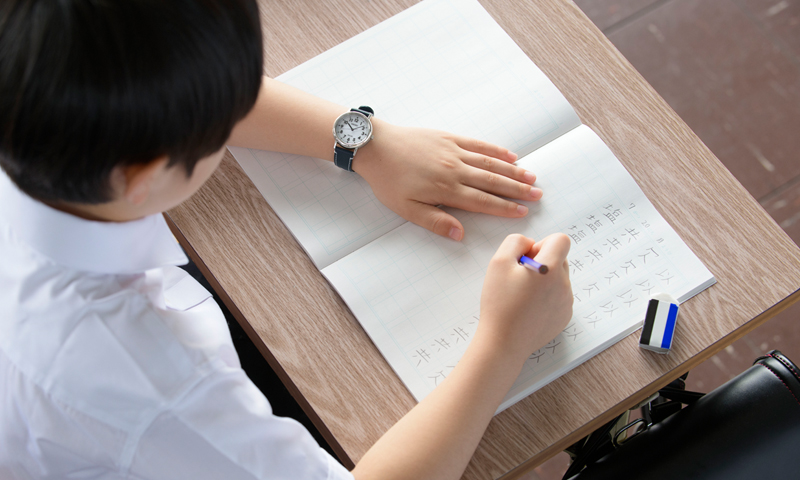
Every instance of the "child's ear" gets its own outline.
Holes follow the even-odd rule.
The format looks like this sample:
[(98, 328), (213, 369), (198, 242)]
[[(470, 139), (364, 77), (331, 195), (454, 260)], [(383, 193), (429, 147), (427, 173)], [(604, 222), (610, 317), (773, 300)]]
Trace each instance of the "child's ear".
[(153, 185), (159, 175), (166, 169), (168, 161), (168, 156), (161, 156), (147, 163), (130, 165), (121, 167), (116, 177), (119, 183), (123, 184), (118, 186), (122, 192), (122, 198), (134, 205), (141, 205), (147, 200), (151, 193)]

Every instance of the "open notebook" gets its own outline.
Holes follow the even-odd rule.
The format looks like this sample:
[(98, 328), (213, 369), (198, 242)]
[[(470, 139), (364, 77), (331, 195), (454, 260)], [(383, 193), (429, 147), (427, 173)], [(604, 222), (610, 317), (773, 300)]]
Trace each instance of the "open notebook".
[(477, 327), (481, 287), (490, 258), (507, 234), (520, 233), (539, 239), (553, 232), (565, 232), (573, 239), (569, 259), (574, 298), (574, 315), (567, 328), (544, 348), (532, 354), (499, 410), (507, 407), (641, 327), (649, 295), (663, 290), (684, 301), (713, 284), (716, 280), (655, 209), (616, 157), (590, 128), (583, 126), (567, 100), (475, 0), (426, 0), (278, 77), (281, 81), (343, 105), (371, 105), (382, 118), (395, 124), (432, 127), (474, 137), (507, 147), (521, 156), (517, 164), (537, 174), (537, 185), (546, 193), (541, 201), (527, 204), (531, 212), (523, 219), (507, 219), (449, 209), (466, 227), (462, 244), (441, 238), (400, 218), (380, 203), (362, 178), (319, 159), (237, 148), (229, 149), (257, 187), (343, 299), (400, 378), (419, 401), (452, 371)]

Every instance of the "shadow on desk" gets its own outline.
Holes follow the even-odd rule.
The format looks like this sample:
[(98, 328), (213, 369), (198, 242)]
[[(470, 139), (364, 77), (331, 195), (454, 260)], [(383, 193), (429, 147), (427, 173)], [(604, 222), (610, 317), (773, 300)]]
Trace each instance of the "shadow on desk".
[(273, 412), (276, 416), (292, 418), (301, 423), (312, 435), (319, 445), (336, 458), (335, 454), (292, 396), (247, 335), (194, 263), (190, 259), (190, 263), (181, 267), (191, 275), (207, 290), (213, 294), (214, 299), (220, 307), (225, 316), (230, 331), (234, 346), (238, 354), (242, 368), (250, 379), (265, 396), (271, 404)]

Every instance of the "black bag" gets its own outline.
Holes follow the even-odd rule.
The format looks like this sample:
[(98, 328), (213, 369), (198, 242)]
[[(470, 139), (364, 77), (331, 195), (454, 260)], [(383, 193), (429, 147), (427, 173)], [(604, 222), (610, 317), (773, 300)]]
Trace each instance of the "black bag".
[[(740, 375), (706, 395), (682, 392), (673, 385), (665, 394), (679, 399), (661, 403), (663, 408), (654, 407), (655, 414), (672, 413), (661, 421), (654, 417), (654, 423), (619, 446), (608, 435), (614, 421), (597, 431), (593, 446), (584, 441), (564, 479), (586, 480), (624, 478), (639, 479), (768, 479), (800, 479), (800, 370), (779, 351), (774, 350), (755, 361), (754, 365)], [(679, 403), (692, 403), (681, 410)]]

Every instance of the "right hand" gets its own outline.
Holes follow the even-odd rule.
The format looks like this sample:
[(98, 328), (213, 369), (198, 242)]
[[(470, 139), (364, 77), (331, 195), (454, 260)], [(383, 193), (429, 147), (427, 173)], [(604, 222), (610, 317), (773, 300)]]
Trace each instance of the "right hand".
[[(480, 317), (478, 332), (487, 336), (502, 351), (511, 353), (523, 359), (549, 342), (565, 328), (572, 315), (573, 298), (566, 257), (572, 244), (565, 234), (552, 234), (538, 242), (515, 233), (506, 238), (490, 262), (482, 290)], [(522, 255), (526, 255), (549, 267), (548, 274), (540, 274), (522, 266), (517, 262)]]

